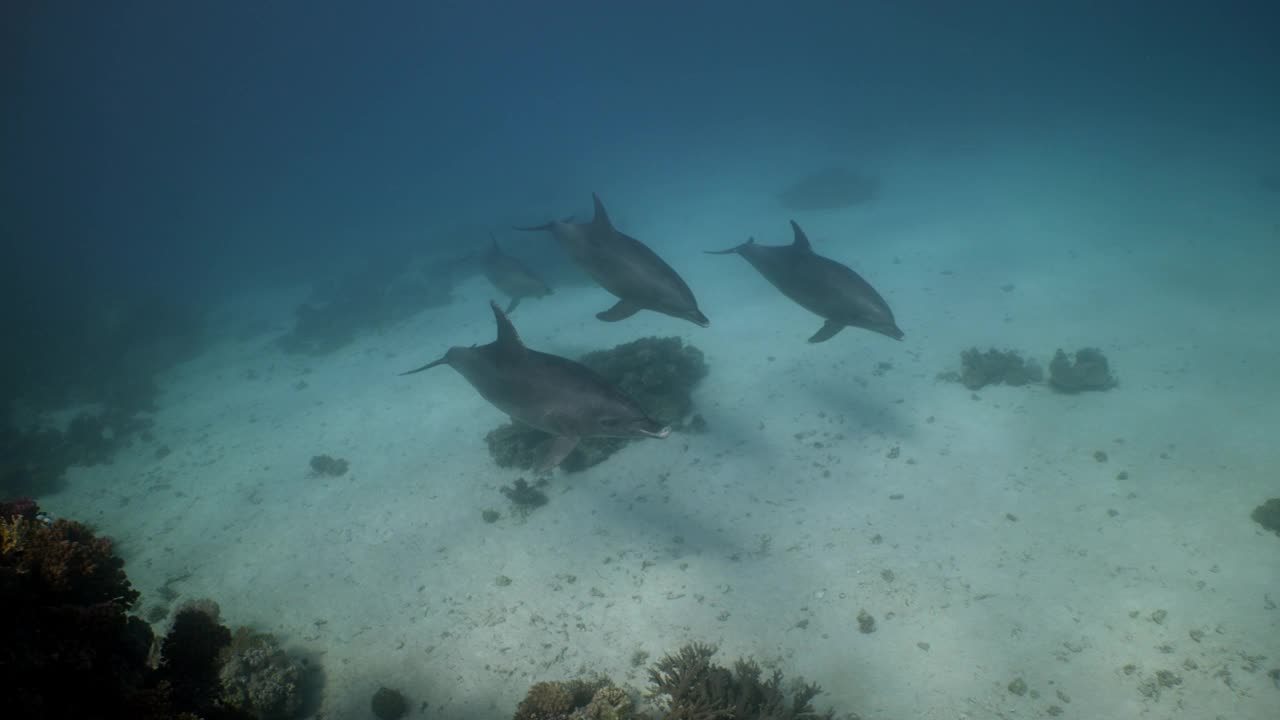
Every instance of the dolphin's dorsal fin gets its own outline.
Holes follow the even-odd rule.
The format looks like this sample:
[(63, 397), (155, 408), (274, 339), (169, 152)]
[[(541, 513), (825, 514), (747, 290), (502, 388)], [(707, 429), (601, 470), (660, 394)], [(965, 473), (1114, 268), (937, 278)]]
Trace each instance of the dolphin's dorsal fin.
[(495, 301), (490, 302), (497, 326), (497, 337), (495, 344), (500, 352), (506, 355), (519, 355), (524, 353), (525, 348), (514, 326)]
[(791, 247), (806, 252), (813, 252), (810, 243), (805, 233), (796, 222), (792, 219), (791, 224), (794, 234), (794, 239)]
[(597, 194), (593, 192), (594, 214), (591, 225), (603, 228), (613, 229), (613, 227), (606, 210)]

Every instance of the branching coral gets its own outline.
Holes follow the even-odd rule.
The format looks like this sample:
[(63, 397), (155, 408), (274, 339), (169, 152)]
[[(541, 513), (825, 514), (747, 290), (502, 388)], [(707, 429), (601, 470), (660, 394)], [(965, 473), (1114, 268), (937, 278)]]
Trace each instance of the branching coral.
[(767, 680), (761, 681), (761, 668), (752, 660), (739, 660), (732, 671), (710, 662), (716, 648), (696, 642), (666, 656), (650, 670), (650, 679), (654, 687), (652, 697), (666, 701), (668, 708), (665, 720), (804, 720), (834, 717), (831, 712), (817, 713), (810, 702), (820, 691), (819, 686), (798, 681), (789, 701), (782, 687), (783, 674), (776, 670)]

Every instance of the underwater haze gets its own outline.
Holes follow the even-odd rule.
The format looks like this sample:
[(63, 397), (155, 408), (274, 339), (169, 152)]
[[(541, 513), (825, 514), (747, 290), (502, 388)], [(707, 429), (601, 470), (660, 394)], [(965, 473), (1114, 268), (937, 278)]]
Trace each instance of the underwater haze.
[[(765, 674), (718, 677), (743, 692), (778, 672), (819, 685), (814, 707), (860, 718), (1272, 718), (1280, 702), (1280, 322), (1280, 10), (1266, 2), (517, 2), (18, 2), (0, 7), (0, 279), (5, 291), (0, 382), (0, 501), (31, 497), (47, 519), (80, 520), (110, 539), (139, 598), (112, 601), (163, 636), (202, 598), (218, 603), (220, 623), (273, 636), (275, 707), (235, 699), (225, 672), (213, 704), (178, 707), (197, 716), (353, 718), (399, 716), (382, 687), (402, 695), (408, 718), (691, 717), (720, 701), (662, 680), (705, 642), (723, 667), (750, 657)], [(581, 688), (542, 708), (534, 696), (597, 673), (626, 701), (608, 711)], [(760, 717), (817, 717), (776, 708)]]

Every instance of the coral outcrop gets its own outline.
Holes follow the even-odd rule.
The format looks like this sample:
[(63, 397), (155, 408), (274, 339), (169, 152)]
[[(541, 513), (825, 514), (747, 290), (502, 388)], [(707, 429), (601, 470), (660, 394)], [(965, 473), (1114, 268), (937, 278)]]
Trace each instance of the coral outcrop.
[(962, 369), (958, 376), (947, 376), (962, 383), (970, 390), (977, 390), (988, 385), (999, 384), (1018, 386), (1042, 382), (1044, 377), (1043, 370), (1034, 360), (1025, 359), (1018, 353), (1012, 350), (1002, 351), (991, 348), (983, 352), (975, 347), (961, 352)]
[(224, 704), (240, 710), (260, 720), (285, 720), (296, 717), (302, 705), (301, 689), (303, 669), (300, 663), (282, 650), (273, 636), (241, 627), (234, 633), (229, 644), (221, 651), (219, 677), (222, 690), (221, 697)]
[(217, 604), (207, 599), (185, 603), (176, 611), (170, 630), (161, 643), (161, 659), (156, 674), (159, 680), (169, 688), (173, 703), (203, 717), (224, 715), (220, 696), (219, 673), (219, 656), (231, 641), (231, 632), (220, 623), (220, 612)]
[(339, 477), (345, 475), (349, 468), (349, 464), (346, 459), (333, 457), (327, 454), (320, 454), (312, 457), (309, 464), (313, 474), (319, 476)]
[(110, 540), (96, 536), (86, 525), (68, 520), (46, 521), (33, 501), (13, 501), (0, 504), (0, 649), (0, 692), (7, 717), (163, 717), (169, 706), (164, 689), (150, 685), (146, 663), (153, 639), (149, 625), (126, 615), (138, 596), (123, 572), (123, 562), (113, 554)]
[(606, 679), (586, 680), (579, 679), (565, 682), (547, 681), (535, 683), (518, 706), (512, 720), (627, 720), (634, 717), (632, 701), (625, 691), (615, 686)]
[(5, 717), (38, 718), (133, 718), (139, 720), (272, 720), (297, 716), (301, 702), (298, 664), (279, 650), (272, 638), (243, 630), (234, 635), (219, 621), (217, 605), (208, 600), (186, 604), (176, 612), (170, 632), (158, 643), (148, 623), (128, 613), (140, 594), (132, 587), (109, 539), (97, 536), (88, 526), (67, 519), (49, 520), (32, 500), (0, 502), (0, 630), (0, 696)]
[(1280, 537), (1280, 498), (1271, 498), (1254, 509), (1251, 514), (1251, 518), (1265, 529), (1275, 533)]
[(408, 702), (404, 695), (397, 690), (383, 686), (372, 695), (370, 702), (371, 711), (380, 720), (399, 720), (408, 712)]
[(592, 352), (582, 356), (581, 362), (613, 383), (634, 399), (655, 419), (679, 429), (693, 407), (692, 390), (709, 372), (703, 353), (693, 345), (686, 345), (680, 337), (648, 337), (617, 346), (609, 350)]
[(1049, 383), (1055, 390), (1066, 393), (1076, 393), (1084, 391), (1109, 390), (1117, 385), (1117, 381), (1111, 373), (1107, 358), (1097, 348), (1081, 348), (1071, 356), (1061, 349), (1057, 350), (1049, 366)]

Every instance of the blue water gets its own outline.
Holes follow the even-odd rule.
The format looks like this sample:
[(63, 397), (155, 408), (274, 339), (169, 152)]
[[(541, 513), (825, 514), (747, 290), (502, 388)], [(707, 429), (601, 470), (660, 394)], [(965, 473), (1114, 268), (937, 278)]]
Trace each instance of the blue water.
[[(807, 640), (760, 630), (768, 615), (738, 591), (731, 612), (752, 622), (686, 622), (737, 652), (772, 652), (785, 670), (820, 680), (841, 713), (992, 716), (1035, 717), (1050, 703), (1112, 717), (1268, 717), (1280, 694), (1264, 674), (1280, 656), (1278, 545), (1249, 522), (1248, 511), (1276, 493), (1274, 448), (1280, 208), (1280, 14), (1270, 3), (944, 2), (657, 2), (183, 3), (8, 3), (0, 12), (0, 282), (4, 286), (1, 397), (15, 429), (46, 425), (88, 403), (157, 417), (156, 436), (197, 436), (195, 419), (178, 431), (165, 425), (238, 370), (218, 365), (228, 343), (259, 343), (235, 356), (287, 388), (314, 371), (305, 402), (329, 408), (322, 423), (377, 423), (411, 383), (384, 397), (369, 388), (454, 346), (489, 341), (488, 287), (454, 262), (487, 245), (489, 234), (560, 287), (551, 299), (524, 301), (517, 319), (528, 342), (567, 356), (653, 334), (675, 334), (707, 350), (713, 373), (698, 400), (713, 428), (706, 459), (733, 457), (758, 422), (794, 430), (846, 411), (880, 417), (861, 428), (888, 447), (913, 441), (924, 417), (957, 408), (958, 387), (931, 384), (969, 345), (1012, 347), (1046, 356), (1056, 347), (1101, 346), (1122, 376), (1106, 407), (1025, 405), (1011, 394), (1001, 406), (1049, 420), (1022, 423), (1006, 414), (952, 415), (954, 436), (992, 455), (960, 460), (978, 498), (1009, 477), (981, 478), (983, 468), (1053, 467), (1124, 435), (1153, 461), (1183, 448), (1185, 460), (1136, 494), (1181, 498), (1162, 548), (1195, 541), (1199, 578), (1230, 565), (1239, 574), (1221, 594), (1253, 613), (1229, 631), (1244, 639), (1207, 657), (1202, 642), (1135, 635), (1144, 652), (1163, 645), (1187, 684), (1153, 700), (1122, 672), (1127, 659), (1099, 650), (1070, 690), (1077, 700), (1010, 704), (1008, 648), (968, 646), (955, 662), (998, 668), (960, 678), (931, 669), (908, 681), (917, 635), (890, 682), (841, 684), (847, 662), (874, 676), (875, 649), (853, 633), (846, 653), (803, 662)], [(602, 195), (619, 227), (643, 239), (686, 276), (713, 324), (705, 330), (651, 313), (611, 326), (590, 317), (614, 302), (579, 276), (548, 237), (512, 234), (510, 226), (589, 216), (592, 191)], [(793, 216), (807, 226), (817, 249), (857, 268), (889, 298), (907, 335), (903, 346), (849, 330), (816, 350), (802, 345), (821, 323), (786, 304), (740, 260), (702, 255), (746, 240), (786, 243)], [(419, 427), (379, 423), (377, 438), (324, 436), (353, 454), (399, 453), (419, 466), (495, 421), (458, 377), (422, 379), (446, 396)], [(302, 301), (332, 302), (346, 282), (361, 299), (408, 292), (405, 312), (377, 309), (337, 353), (300, 361), (275, 345)], [(443, 667), (422, 653), (384, 670), (410, 685), (413, 672), (467, 675), (466, 689), (433, 704), (461, 718), (488, 706), (504, 717), (527, 684), (577, 667), (494, 679), (491, 692), (461, 649)], [(876, 199), (853, 207), (799, 212), (776, 197), (788, 185), (830, 166), (878, 177)], [(91, 502), (138, 464), (123, 461), (35, 493), (49, 507), (97, 508), (96, 524), (127, 537), (154, 520)], [(330, 718), (362, 710), (368, 677), (331, 668)], [(899, 387), (822, 383), (846, 361), (868, 371), (881, 359), (901, 372)], [(953, 589), (941, 537), (915, 568), (941, 607)], [(1098, 625), (1159, 606), (1139, 597), (1186, 574), (1167, 566)], [(763, 450), (737, 472), (767, 490), (790, 465)], [(655, 657), (690, 637), (634, 610)], [(649, 532), (702, 542), (690, 519), (715, 516), (703, 505)], [(1056, 481), (1072, 504), (1121, 490), (1078, 489), (1085, 462)], [(787, 534), (759, 508), (741, 542), (769, 534), (783, 554)], [(719, 481), (688, 468), (665, 493), (712, 492)], [(351, 631), (342, 652), (309, 635), (310, 650), (364, 658)], [(188, 547), (184, 566), (217, 565), (218, 548)], [(1193, 510), (1227, 496), (1236, 502), (1199, 527)], [(1136, 542), (1139, 535), (1090, 541), (1093, 557)], [(252, 593), (230, 572), (209, 583), (236, 598)], [(579, 547), (567, 518), (541, 540)], [(799, 493), (801, 503), (846, 508), (856, 499)], [(853, 510), (830, 521), (833, 534), (872, 520)], [(1027, 541), (1041, 551), (1071, 544), (1056, 530)], [(1238, 653), (1271, 657), (1253, 672), (1231, 664)], [(706, 587), (745, 583), (730, 567)], [(278, 447), (295, 447), (281, 410)], [(455, 460), (487, 472), (483, 452)], [(1187, 599), (1211, 629), (1220, 617)], [(846, 572), (829, 557), (813, 575)], [(576, 663), (615, 667), (583, 650)], [(452, 302), (413, 304), (440, 289)], [(1137, 662), (1147, 674), (1160, 667), (1158, 654)], [(582, 646), (609, 649), (612, 638), (593, 637)], [(1052, 614), (1030, 600), (1027, 618)], [(745, 399), (772, 392), (765, 409)], [(390, 479), (363, 479), (389, 493)], [(930, 663), (948, 646), (935, 639)]]

